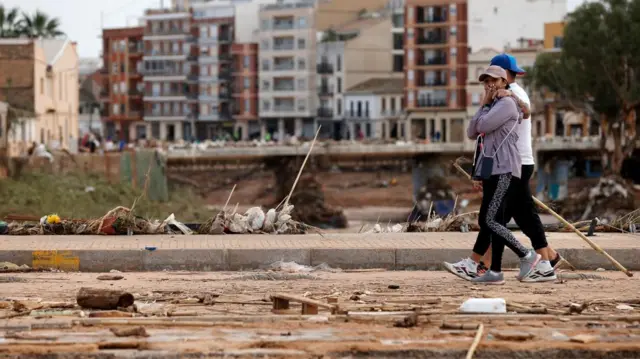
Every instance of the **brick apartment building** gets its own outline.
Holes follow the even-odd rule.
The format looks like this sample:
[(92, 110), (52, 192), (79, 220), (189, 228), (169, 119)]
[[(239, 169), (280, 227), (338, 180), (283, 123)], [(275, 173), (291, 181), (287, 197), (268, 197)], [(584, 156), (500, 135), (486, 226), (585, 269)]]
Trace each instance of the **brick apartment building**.
[(410, 139), (438, 142), (463, 142), (465, 137), (466, 102), (467, 58), (468, 53), (467, 40), (467, 0), (407, 0), (405, 7), (405, 70), (406, 88), (405, 99), (408, 112), (408, 120), (405, 124), (406, 137)]
[(144, 50), (142, 41), (143, 27), (129, 27), (127, 28), (116, 28), (103, 30), (103, 50), (102, 89), (100, 96), (103, 106), (103, 131), (106, 138), (131, 141), (141, 138), (148, 138), (150, 129), (143, 121), (143, 104), (142, 59)]
[(244, 139), (248, 138), (253, 139), (262, 137), (261, 130), (258, 120), (259, 93), (258, 84), (258, 45), (255, 43), (237, 43), (232, 45), (233, 65), (233, 85), (234, 115), (236, 128), (238, 128), (239, 136)]

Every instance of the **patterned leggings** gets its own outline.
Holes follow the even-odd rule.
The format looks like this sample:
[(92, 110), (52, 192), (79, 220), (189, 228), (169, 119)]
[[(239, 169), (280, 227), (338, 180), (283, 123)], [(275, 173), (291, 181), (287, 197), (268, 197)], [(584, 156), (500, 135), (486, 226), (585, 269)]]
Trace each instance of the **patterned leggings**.
[(505, 244), (521, 258), (527, 255), (528, 249), (519, 241), (515, 237), (506, 226), (506, 219), (511, 217), (507, 212), (506, 204), (509, 196), (513, 193), (512, 184), (513, 183), (511, 174), (493, 175), (488, 179), (483, 181), (483, 198), (480, 213), (479, 223), (481, 231), (490, 233), (490, 236), (479, 236), (474, 247), (474, 252), (480, 254), (484, 254), (491, 243), (492, 247), (492, 259), (491, 270), (497, 272), (501, 272), (501, 263)]

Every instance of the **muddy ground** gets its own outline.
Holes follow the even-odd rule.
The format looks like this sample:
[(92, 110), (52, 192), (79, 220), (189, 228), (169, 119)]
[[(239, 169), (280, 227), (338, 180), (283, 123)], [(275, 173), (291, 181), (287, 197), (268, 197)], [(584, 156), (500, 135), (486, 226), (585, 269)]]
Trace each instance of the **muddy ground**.
[[(592, 272), (578, 280), (573, 272), (571, 278), (545, 284), (523, 284), (514, 280), (515, 272), (507, 272), (508, 284), (498, 287), (477, 286), (444, 272), (400, 272), (378, 271), (349, 272), (305, 271), (273, 271), (204, 273), (174, 272), (146, 273), (111, 273), (125, 278), (114, 281), (99, 281), (96, 274), (72, 273), (9, 273), (0, 275), (0, 309), (0, 318), (17, 314), (13, 307), (17, 299), (28, 308), (49, 305), (53, 302), (75, 303), (75, 295), (81, 287), (90, 287), (125, 290), (135, 294), (137, 313), (116, 312), (117, 318), (93, 318), (95, 311), (77, 308), (41, 310), (33, 309), (30, 314), (0, 321), (0, 358), (36, 357), (41, 358), (108, 358), (113, 357), (162, 358), (195, 357), (344, 358), (463, 358), (477, 333), (479, 324), (483, 324), (483, 334), (473, 358), (640, 358), (640, 281), (615, 272)], [(321, 307), (317, 315), (300, 316), (301, 307), (292, 300), (290, 309), (274, 315), (270, 296), (279, 293), (296, 295), (326, 303), (337, 301), (334, 314)], [(460, 314), (458, 307), (469, 297), (505, 298), (512, 314)], [(117, 337), (109, 329), (130, 329), (140, 326), (146, 330), (147, 337)]]

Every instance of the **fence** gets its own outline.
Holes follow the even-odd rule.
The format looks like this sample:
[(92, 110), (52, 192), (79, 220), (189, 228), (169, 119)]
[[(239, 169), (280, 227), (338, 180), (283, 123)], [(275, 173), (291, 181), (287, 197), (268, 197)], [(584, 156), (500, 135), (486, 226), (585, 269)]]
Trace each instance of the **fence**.
[(166, 172), (166, 159), (157, 152), (152, 150), (140, 150), (117, 153), (93, 154), (82, 154), (55, 153), (53, 162), (46, 158), (32, 158), (22, 165), (18, 172), (33, 171), (41, 171), (53, 174), (79, 173), (94, 174), (104, 177), (110, 183), (124, 182), (129, 183), (135, 188), (144, 188), (148, 172), (149, 177), (146, 189), (148, 198), (155, 201), (168, 201), (169, 193)]

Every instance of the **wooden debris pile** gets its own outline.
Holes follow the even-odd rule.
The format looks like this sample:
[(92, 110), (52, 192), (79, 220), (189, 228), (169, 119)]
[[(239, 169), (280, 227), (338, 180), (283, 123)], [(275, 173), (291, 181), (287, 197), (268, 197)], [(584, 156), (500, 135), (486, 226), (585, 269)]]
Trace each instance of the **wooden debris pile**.
[(229, 213), (222, 211), (202, 225), (197, 231), (201, 234), (222, 234), (226, 233), (239, 234), (255, 233), (278, 234), (305, 234), (308, 226), (292, 219), (293, 205), (286, 205), (279, 212), (276, 208), (269, 209), (266, 213), (259, 207), (254, 207), (247, 210), (244, 214), (236, 213)]
[(636, 202), (634, 188), (623, 179), (616, 176), (609, 176), (607, 177), (602, 177), (597, 185), (583, 189), (578, 193), (570, 195), (564, 200), (556, 203), (560, 214), (567, 219), (576, 221), (589, 220), (597, 217), (602, 220), (612, 221), (639, 208)]

